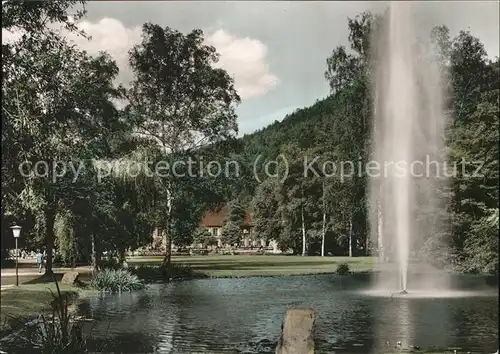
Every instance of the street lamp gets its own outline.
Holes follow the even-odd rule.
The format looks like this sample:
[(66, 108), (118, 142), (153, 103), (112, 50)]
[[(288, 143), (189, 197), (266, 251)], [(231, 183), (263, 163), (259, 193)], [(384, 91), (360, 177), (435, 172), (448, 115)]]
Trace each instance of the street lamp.
[(18, 239), (20, 236), (21, 230), (21, 226), (15, 225), (14, 225), (9, 228), (12, 230), (13, 235), (15, 239), (16, 257), (16, 286), (19, 286), (18, 275)]

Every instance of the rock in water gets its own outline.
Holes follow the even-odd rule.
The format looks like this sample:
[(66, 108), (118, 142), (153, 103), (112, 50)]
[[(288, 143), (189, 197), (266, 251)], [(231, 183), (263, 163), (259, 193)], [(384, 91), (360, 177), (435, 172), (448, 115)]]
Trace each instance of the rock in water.
[(64, 284), (74, 285), (78, 280), (79, 273), (75, 271), (71, 271), (64, 273), (61, 283)]
[(316, 316), (314, 310), (309, 308), (310, 309), (288, 309), (285, 314), (282, 327), (282, 333), (276, 349), (276, 354), (314, 354), (315, 350), (315, 346), (313, 336), (315, 320)]

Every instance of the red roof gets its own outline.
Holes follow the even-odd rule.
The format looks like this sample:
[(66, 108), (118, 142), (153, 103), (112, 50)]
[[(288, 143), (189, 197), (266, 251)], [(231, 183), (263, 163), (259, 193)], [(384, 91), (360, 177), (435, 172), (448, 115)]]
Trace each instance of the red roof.
[[(223, 224), (228, 214), (228, 209), (227, 205), (216, 211), (207, 210), (204, 215), (199, 225), (203, 227), (222, 227)], [(251, 219), (250, 214), (246, 209), (243, 224), (244, 227), (251, 227)]]

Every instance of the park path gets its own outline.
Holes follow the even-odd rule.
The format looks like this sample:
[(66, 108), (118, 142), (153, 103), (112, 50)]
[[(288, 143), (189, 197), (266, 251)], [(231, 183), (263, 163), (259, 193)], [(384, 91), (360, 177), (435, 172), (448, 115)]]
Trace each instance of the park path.
[[(34, 267), (24, 267), (18, 269), (19, 281), (20, 284), (26, 283), (38, 278), (44, 275), (44, 270), (40, 274), (37, 269), (35, 265)], [(12, 287), (15, 280), (16, 272), (15, 268), (5, 268), (0, 270), (0, 289), (4, 290)], [(54, 273), (58, 274), (62, 274), (69, 271), (76, 271), (81, 274), (88, 274), (92, 272), (92, 267), (88, 266), (80, 266), (82, 267), (70, 268), (54, 268)]]
[[(53, 268), (54, 273), (64, 273), (70, 271), (76, 271), (80, 273), (92, 273), (92, 266), (80, 266), (75, 268), (64, 267), (58, 268)], [(19, 276), (40, 276), (44, 274), (44, 270), (40, 274), (35, 266), (31, 268), (19, 268), (18, 271)], [(0, 271), (1, 277), (11, 277), (16, 275), (16, 271), (15, 268), (5, 268)]]

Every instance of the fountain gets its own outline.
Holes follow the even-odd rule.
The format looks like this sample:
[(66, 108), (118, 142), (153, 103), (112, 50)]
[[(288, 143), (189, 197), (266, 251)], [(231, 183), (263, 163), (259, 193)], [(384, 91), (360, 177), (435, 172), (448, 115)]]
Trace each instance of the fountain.
[[(442, 163), (445, 121), (443, 92), (441, 80), (442, 76), (439, 65), (433, 60), (429, 46), (422, 42), (418, 42), (413, 26), (410, 2), (392, 2), (386, 20), (377, 31), (374, 51), (375, 65), (374, 96), (374, 135), (373, 154), (380, 167), (380, 175), (371, 178), (372, 224), (373, 240), (379, 251), (379, 269), (376, 284), (377, 290), (400, 295), (408, 295), (414, 291), (444, 289), (448, 288), (448, 277), (446, 273), (436, 271), (419, 250), (435, 241), (446, 226), (437, 216), (442, 215), (445, 207), (437, 192), (446, 180), (443, 176)], [(410, 266), (410, 258), (418, 258), (418, 267)], [(418, 270), (418, 276), (413, 276), (413, 271)]]

